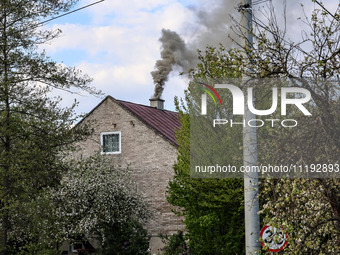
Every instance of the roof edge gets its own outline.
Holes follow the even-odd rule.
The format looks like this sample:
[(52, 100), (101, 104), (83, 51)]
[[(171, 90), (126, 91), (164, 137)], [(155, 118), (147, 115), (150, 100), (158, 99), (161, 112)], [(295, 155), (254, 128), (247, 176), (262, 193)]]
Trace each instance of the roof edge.
[(110, 98), (111, 100), (116, 101), (116, 99), (109, 95), (108, 95), (103, 99), (102, 100), (99, 104), (98, 104), (89, 112), (85, 114), (85, 116), (73, 127), (77, 127), (79, 125), (89, 116), (100, 106), (108, 99)]
[(174, 142), (164, 135), (159, 131), (151, 126), (142, 118), (132, 111), (127, 107), (124, 104), (120, 103), (120, 101), (134, 104), (139, 105), (161, 111), (165, 111), (172, 112), (176, 113), (177, 112), (161, 109), (157, 109), (153, 107), (145, 105), (133, 103), (128, 101), (114, 99), (116, 103), (120, 105), (123, 108), (129, 112), (138, 119), (144, 123), (147, 127), (151, 129), (156, 133), (163, 137), (166, 140), (173, 145), (178, 148), (179, 146), (177, 142)]
[[(154, 109), (156, 108), (150, 106), (136, 103), (130, 102), (128, 101), (115, 99), (115, 98), (109, 95), (108, 95), (98, 104), (89, 112), (85, 114), (85, 115), (74, 127), (81, 125), (81, 123), (85, 121), (85, 119), (89, 116), (107, 100), (110, 99), (114, 101), (116, 103), (121, 107), (130, 113), (145, 124), (148, 128), (152, 129), (153, 131), (161, 136), (171, 144), (178, 148), (179, 146), (177, 142), (174, 142), (157, 130), (151, 126), (142, 118), (132, 111), (130, 109), (120, 102), (125, 102), (134, 104), (139, 105), (144, 107), (148, 107)], [(162, 109), (157, 109), (155, 110), (171, 112), (175, 113), (177, 112), (173, 111)]]

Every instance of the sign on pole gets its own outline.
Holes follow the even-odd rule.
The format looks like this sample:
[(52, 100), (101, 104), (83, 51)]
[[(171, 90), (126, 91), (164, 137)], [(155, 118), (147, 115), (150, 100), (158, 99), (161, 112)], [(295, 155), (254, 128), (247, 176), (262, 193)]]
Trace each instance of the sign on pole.
[(268, 225), (265, 225), (262, 229), (260, 233), (260, 238), (262, 247), (266, 247), (269, 252), (277, 252), (281, 251), (287, 246), (288, 242), (288, 233), (285, 233), (283, 227), (278, 228), (272, 227)]

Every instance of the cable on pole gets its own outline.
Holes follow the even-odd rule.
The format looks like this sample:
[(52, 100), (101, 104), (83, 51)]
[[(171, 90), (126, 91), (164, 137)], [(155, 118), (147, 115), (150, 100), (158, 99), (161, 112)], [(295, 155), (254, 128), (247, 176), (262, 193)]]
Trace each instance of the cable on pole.
[(36, 25), (41, 25), (47, 23), (51, 21), (59, 18), (76, 12), (89, 7), (95, 5), (104, 1), (106, 0), (101, 0), (96, 2), (95, 2), (79, 8), (69, 12), (63, 14), (55, 17), (53, 17), (49, 19), (39, 23)]

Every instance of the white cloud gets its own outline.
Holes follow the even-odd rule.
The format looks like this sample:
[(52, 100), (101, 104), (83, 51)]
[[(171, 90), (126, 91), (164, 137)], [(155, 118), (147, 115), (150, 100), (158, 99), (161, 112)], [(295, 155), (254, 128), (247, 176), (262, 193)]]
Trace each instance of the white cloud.
[[(72, 57), (65, 55), (65, 65), (75, 65), (94, 78), (93, 85), (116, 98), (134, 102), (148, 104), (148, 100), (153, 93), (154, 87), (150, 73), (154, 68), (154, 64), (160, 56), (160, 44), (158, 40), (162, 28), (174, 30), (191, 43), (195, 39), (199, 38), (205, 42), (214, 41), (221, 41), (227, 39), (227, 25), (230, 19), (229, 14), (239, 15), (235, 9), (239, 1), (235, 0), (186, 0), (133, 0), (125, 1), (108, 0), (84, 10), (90, 19), (85, 22), (81, 19), (76, 23), (60, 25), (56, 23), (50, 27), (61, 28), (63, 32), (62, 36), (54, 40), (50, 45), (46, 45), (46, 52), (53, 57), (76, 51), (81, 53)], [(186, 86), (187, 82), (184, 78), (178, 77), (178, 72), (173, 72), (165, 88), (163, 96), (168, 107), (173, 109), (173, 99), (174, 95), (183, 96), (183, 91)], [(289, 32), (293, 35), (300, 34), (301, 29), (296, 20), (302, 12), (298, 1), (287, 0), (287, 10), (289, 14), (288, 25)], [(90, 98), (79, 98), (81, 112), (88, 108)], [(279, 14), (282, 6), (282, 0), (273, 0)], [(332, 8), (337, 6), (337, 0), (330, 0), (325, 6)], [(307, 9), (314, 8), (310, 0), (303, 0)], [(94, 2), (91, 0), (81, 1), (82, 6)], [(200, 35), (204, 28), (209, 32), (204, 35)], [(93, 99), (93, 107), (98, 103), (98, 99)], [(73, 96), (65, 96), (65, 101), (69, 100)]]
[[(51, 44), (46, 46), (47, 54), (54, 55), (62, 54), (66, 50), (82, 51), (84, 58), (74, 59), (71, 64), (75, 65), (95, 79), (92, 85), (117, 98), (146, 104), (153, 93), (154, 87), (150, 73), (154, 68), (154, 64), (160, 56), (160, 45), (158, 41), (163, 27), (178, 31), (192, 12), (176, 1), (137, 1), (106, 1), (89, 9), (93, 16), (93, 22), (89, 25), (82, 25), (80, 21), (76, 24), (53, 25), (54, 28), (59, 28), (63, 31), (62, 36), (54, 40)], [(172, 108), (174, 94), (183, 95), (183, 89), (176, 91), (172, 90), (170, 99)], [(81, 109), (83, 99), (79, 97)], [(178, 81), (183, 84), (182, 80)]]

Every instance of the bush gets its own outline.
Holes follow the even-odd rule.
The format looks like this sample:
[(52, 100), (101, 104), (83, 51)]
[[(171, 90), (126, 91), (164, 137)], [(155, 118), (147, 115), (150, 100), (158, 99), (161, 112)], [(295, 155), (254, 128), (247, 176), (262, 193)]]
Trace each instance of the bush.
[(148, 254), (147, 250), (149, 246), (149, 241), (150, 237), (148, 236), (147, 231), (143, 226), (143, 225), (136, 220), (131, 220), (131, 221), (122, 225), (115, 225), (106, 228), (105, 233), (106, 234), (104, 243), (100, 254), (105, 255), (110, 255), (114, 254), (121, 255), (141, 255)]
[(178, 233), (177, 234), (173, 234), (170, 238), (166, 235), (161, 235), (162, 241), (166, 244), (164, 248), (162, 248), (162, 251), (164, 251), (163, 255), (188, 255), (190, 254), (190, 250), (186, 242), (186, 238), (182, 231), (178, 231)]

